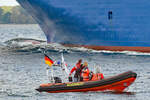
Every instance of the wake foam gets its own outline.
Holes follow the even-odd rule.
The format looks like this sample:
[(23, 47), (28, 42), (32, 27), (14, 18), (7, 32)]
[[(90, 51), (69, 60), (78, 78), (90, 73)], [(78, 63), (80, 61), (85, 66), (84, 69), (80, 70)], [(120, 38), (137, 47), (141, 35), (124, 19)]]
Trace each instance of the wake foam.
[(54, 51), (55, 52), (67, 52), (69, 53), (74, 52), (78, 52), (93, 53), (102, 53), (115, 54), (119, 54), (134, 55), (150, 55), (150, 53), (144, 53), (132, 51), (113, 51), (99, 50), (95, 50), (82, 47), (66, 47), (58, 43), (53, 43), (47, 44), (47, 42), (43, 40), (32, 39), (28, 38), (16, 38), (14, 39), (13, 39), (6, 41), (2, 44), (1, 42), (0, 45), (1, 46), (5, 46), (5, 49), (7, 49), (11, 51), (22, 52), (38, 52), (40, 53), (44, 51), (50, 52)]

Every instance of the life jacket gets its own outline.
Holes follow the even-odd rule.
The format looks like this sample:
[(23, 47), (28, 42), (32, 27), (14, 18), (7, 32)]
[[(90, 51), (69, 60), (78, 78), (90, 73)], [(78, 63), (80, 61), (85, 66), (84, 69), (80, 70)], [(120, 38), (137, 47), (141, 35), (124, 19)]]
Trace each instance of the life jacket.
[(97, 74), (97, 79), (101, 79), (100, 80), (104, 79), (104, 77), (102, 73), (97, 73), (96, 76)]
[(98, 74), (93, 74), (93, 76), (91, 80), (95, 81), (96, 80), (100, 80), (104, 79), (104, 77), (102, 73), (96, 73)]
[(83, 81), (89, 81), (89, 74), (90, 72), (88, 68), (86, 67), (85, 67), (82, 72)]

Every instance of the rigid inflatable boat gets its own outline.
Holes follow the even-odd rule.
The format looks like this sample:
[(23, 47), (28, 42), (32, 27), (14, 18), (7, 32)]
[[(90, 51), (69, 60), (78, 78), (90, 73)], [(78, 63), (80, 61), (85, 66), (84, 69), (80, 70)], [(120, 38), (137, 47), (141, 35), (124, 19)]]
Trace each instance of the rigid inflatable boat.
[(106, 91), (123, 92), (124, 90), (124, 89), (131, 85), (135, 80), (137, 75), (135, 72), (129, 71), (112, 77), (101, 79), (103, 80), (98, 80), (92, 81), (94, 80), (88, 81), (75, 82), (61, 83), (53, 83), (41, 84), (39, 88), (36, 89), (37, 91), (42, 92), (54, 93), (67, 92), (79, 92), (96, 91)]

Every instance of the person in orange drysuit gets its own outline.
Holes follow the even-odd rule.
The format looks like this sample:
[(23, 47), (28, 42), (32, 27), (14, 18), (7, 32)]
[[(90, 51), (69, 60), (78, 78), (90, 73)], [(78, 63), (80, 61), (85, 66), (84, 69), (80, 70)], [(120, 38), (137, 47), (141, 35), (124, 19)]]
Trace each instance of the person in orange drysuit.
[(88, 68), (88, 63), (86, 62), (85, 61), (83, 65), (84, 67), (82, 73), (83, 81), (89, 81), (89, 77), (90, 71)]
[(100, 80), (104, 79), (104, 76), (100, 71), (98, 67), (96, 74), (93, 74), (92, 79), (91, 80), (95, 81), (96, 80)]

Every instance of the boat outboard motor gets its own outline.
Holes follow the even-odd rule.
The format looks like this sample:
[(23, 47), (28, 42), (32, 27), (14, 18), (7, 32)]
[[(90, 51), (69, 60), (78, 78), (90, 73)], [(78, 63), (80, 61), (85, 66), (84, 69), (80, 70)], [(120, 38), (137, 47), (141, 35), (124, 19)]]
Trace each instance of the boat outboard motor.
[(54, 77), (55, 83), (62, 83), (62, 82), (61, 78), (57, 77)]

